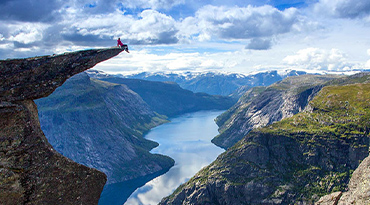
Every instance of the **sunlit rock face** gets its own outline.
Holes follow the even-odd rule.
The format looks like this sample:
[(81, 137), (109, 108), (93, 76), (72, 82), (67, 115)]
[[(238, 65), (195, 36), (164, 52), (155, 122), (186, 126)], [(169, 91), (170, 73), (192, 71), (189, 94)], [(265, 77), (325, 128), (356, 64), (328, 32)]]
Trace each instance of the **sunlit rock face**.
[(0, 191), (0, 203), (5, 204), (97, 204), (106, 179), (105, 174), (94, 169), (89, 168), (74, 162), (56, 152), (48, 142), (40, 128), (37, 109), (33, 100), (47, 96), (71, 76), (88, 69), (100, 62), (118, 55), (123, 50), (115, 48), (110, 49), (102, 49), (81, 51), (52, 56), (46, 56), (24, 59), (0, 60)]
[(244, 94), (235, 105), (222, 115), (218, 117), (216, 121), (220, 128), (220, 134), (211, 141), (216, 144), (216, 145), (226, 149), (231, 147), (252, 130), (257, 128), (262, 127), (292, 116), (304, 110), (310, 100), (319, 92), (326, 82), (338, 77), (339, 76), (325, 75), (301, 75), (299, 76), (289, 77), (270, 86), (266, 87), (256, 87), (251, 89)]

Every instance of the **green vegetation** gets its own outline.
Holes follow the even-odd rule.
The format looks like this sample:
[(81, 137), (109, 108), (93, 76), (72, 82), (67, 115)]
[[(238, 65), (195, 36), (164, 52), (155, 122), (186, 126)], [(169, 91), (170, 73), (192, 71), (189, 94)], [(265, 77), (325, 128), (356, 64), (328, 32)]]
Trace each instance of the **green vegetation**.
[[(266, 128), (260, 129), (259, 131), (272, 134), (285, 135), (289, 135), (303, 133), (313, 136), (319, 137), (324, 135), (332, 138), (345, 139), (368, 133), (370, 126), (370, 84), (353, 84), (355, 85), (337, 86), (330, 86), (324, 87), (316, 97), (309, 104), (311, 110), (297, 114), (293, 117), (285, 119)], [(301, 138), (302, 143), (310, 143), (309, 139)]]
[[(349, 180), (353, 171), (354, 170), (350, 170), (343, 172), (324, 171), (319, 167), (312, 166), (306, 169), (296, 171), (293, 176), (293, 184), (295, 184), (293, 191), (296, 194), (300, 196), (296, 198), (302, 199), (303, 198), (308, 199), (312, 198), (312, 196), (316, 195), (320, 197), (332, 192), (341, 191), (345, 191), (347, 187), (348, 180)], [(308, 180), (310, 180), (308, 184)]]
[[(281, 199), (284, 203), (299, 202), (313, 203), (321, 196), (337, 191), (345, 191), (353, 171), (368, 154), (369, 147), (370, 115), (370, 83), (357, 83), (361, 82), (368, 82), (369, 75), (358, 75), (342, 79), (338, 79), (326, 84), (330, 85), (323, 88), (309, 104), (304, 111), (293, 116), (265, 127), (254, 130), (220, 156), (210, 165), (203, 169), (187, 183), (182, 186), (172, 195), (165, 200), (171, 201), (184, 195), (184, 189), (188, 190), (185, 197), (196, 196), (196, 191), (202, 187), (215, 185), (216, 181), (218, 186), (231, 187), (235, 190), (240, 191), (239, 195), (249, 196), (253, 195), (255, 200), (261, 200)], [(279, 83), (268, 89), (286, 89), (289, 84)], [(255, 193), (257, 189), (253, 188), (256, 183), (263, 187), (264, 193)], [(310, 87), (296, 88), (294, 92), (302, 92)], [(221, 196), (228, 193), (216, 193)], [(344, 85), (348, 82), (355, 84)], [(206, 196), (210, 198), (217, 196)], [(212, 192), (216, 190), (208, 190)]]
[[(369, 137), (370, 119), (370, 84), (352, 84), (354, 85), (336, 86), (330, 86), (324, 87), (316, 97), (311, 101), (309, 110), (288, 118), (264, 128), (258, 129), (258, 132), (272, 136), (286, 136), (294, 139), (306, 148), (307, 152), (302, 153), (304, 157), (308, 158), (311, 156), (316, 157), (318, 150), (324, 150), (328, 153), (338, 151), (329, 149), (338, 149), (342, 147), (336, 144), (350, 147), (350, 149), (366, 152), (369, 146), (368, 140), (362, 140)], [(287, 182), (294, 185), (293, 193), (297, 194), (296, 200), (310, 199), (314, 195), (319, 197), (335, 191), (344, 191), (352, 173), (354, 168), (350, 168), (345, 160), (341, 162), (327, 162), (336, 167), (331, 172), (319, 165), (311, 165), (303, 169), (294, 169), (287, 174), (293, 178), (287, 178)], [(355, 165), (361, 162), (355, 161)], [(345, 149), (341, 151), (347, 152)]]
[(319, 75), (305, 75), (301, 76), (290, 77), (271, 85), (267, 87), (259, 87), (253, 88), (246, 92), (240, 100), (231, 108), (222, 115), (216, 121), (220, 128), (219, 127), (220, 134), (213, 139), (212, 142), (221, 147), (226, 148), (230, 147), (240, 140), (254, 128), (268, 125), (272, 123), (297, 113), (306, 106), (309, 100), (330, 80), (338, 78), (338, 76), (327, 75), (323, 76)]

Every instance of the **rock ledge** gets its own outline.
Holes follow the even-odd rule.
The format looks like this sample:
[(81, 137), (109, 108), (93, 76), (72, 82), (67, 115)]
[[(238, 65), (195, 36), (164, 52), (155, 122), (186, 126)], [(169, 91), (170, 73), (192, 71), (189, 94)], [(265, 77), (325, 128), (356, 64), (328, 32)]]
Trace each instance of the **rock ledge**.
[(59, 55), (22, 59), (0, 60), (0, 191), (0, 200), (2, 204), (97, 204), (106, 180), (105, 174), (97, 170), (78, 164), (56, 152), (46, 139), (40, 127), (37, 108), (33, 100), (50, 95), (54, 90), (65, 82), (69, 77), (88, 69), (100, 62), (116, 56), (124, 50), (116, 48), (109, 49), (98, 49), (81, 51)]

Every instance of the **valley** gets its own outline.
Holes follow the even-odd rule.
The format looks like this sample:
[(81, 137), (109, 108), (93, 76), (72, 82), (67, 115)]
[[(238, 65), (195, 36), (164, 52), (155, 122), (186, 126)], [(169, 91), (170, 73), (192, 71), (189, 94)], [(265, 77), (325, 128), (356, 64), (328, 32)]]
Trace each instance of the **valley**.
[[(217, 134), (217, 126), (214, 121), (215, 117), (219, 115), (223, 111), (200, 111), (198, 112), (185, 114), (175, 118), (171, 118), (169, 123), (164, 124), (154, 128), (145, 135), (145, 138), (158, 142), (159, 146), (153, 149), (150, 153), (155, 153), (167, 155), (174, 159), (176, 163), (169, 171), (147, 183), (132, 194), (126, 203), (127, 205), (136, 204), (158, 204), (162, 198), (170, 194), (181, 184), (185, 182), (195, 174), (199, 170), (213, 161), (224, 150), (212, 144), (210, 140)], [(123, 182), (106, 186), (106, 189), (110, 189), (107, 197), (103, 191), (99, 204), (109, 204), (114, 205), (123, 203), (125, 199), (122, 194), (136, 183), (131, 182)], [(137, 183), (138, 187), (144, 184)]]
[(0, 205), (370, 205), (370, 0), (233, 0), (229, 1), (173, 0), (94, 0), (0, 0)]
[[(324, 87), (310, 100), (305, 108), (297, 114), (266, 126), (254, 129), (233, 145), (208, 166), (200, 171), (186, 183), (182, 185), (170, 196), (162, 200), (160, 204), (175, 204), (180, 203), (197, 204), (289, 204), (293, 203), (312, 204), (328, 194), (335, 193), (330, 204), (336, 204), (339, 200), (343, 204), (352, 204), (357, 199), (361, 200), (361, 204), (367, 204), (369, 198), (362, 191), (352, 192), (342, 199), (340, 193), (346, 193), (347, 188), (352, 172), (365, 173), (368, 166), (369, 142), (369, 114), (370, 100), (368, 95), (370, 78), (369, 73), (362, 73), (350, 76), (343, 76), (326, 82)], [(368, 181), (362, 181), (365, 175), (351, 179), (352, 190), (365, 189), (369, 186)], [(272, 85), (286, 89), (285, 85), (281, 87), (283, 81)], [(364, 159), (365, 164), (356, 169)], [(249, 116), (250, 111), (244, 115)], [(232, 123), (238, 123), (237, 119)]]
[[(358, 104), (353, 101), (348, 101), (355, 111), (363, 109), (363, 113), (345, 113), (351, 117), (338, 122), (328, 121), (342, 115), (343, 107), (333, 110), (328, 103), (348, 102), (341, 98), (327, 101), (328, 108), (319, 107), (331, 94), (330, 86), (348, 86), (361, 83), (365, 86), (348, 88), (363, 93), (367, 90), (368, 75), (364, 73), (351, 76), (327, 75), (297, 75), (285, 78), (268, 86), (242, 86), (227, 97), (192, 92), (173, 82), (151, 81), (104, 74), (94, 71), (73, 77), (48, 98), (38, 101), (40, 121), (46, 136), (58, 136), (49, 140), (58, 151), (85, 165), (99, 169), (108, 175), (108, 181), (99, 204), (123, 203), (128, 198), (127, 204), (168, 204), (179, 203), (185, 201), (191, 204), (202, 203), (219, 204), (265, 203), (270, 204), (297, 201), (304, 204), (310, 204), (319, 200), (321, 196), (337, 191), (345, 192), (351, 174), (368, 154), (369, 144), (366, 124), (356, 127), (349, 124), (358, 121), (364, 122), (366, 118), (366, 104)], [(208, 110), (218, 110), (230, 108), (226, 111), (213, 116), (219, 128), (208, 140), (228, 151), (213, 159), (223, 150), (211, 145), (220, 151), (204, 164), (195, 168), (184, 177), (179, 177), (178, 173), (173, 173), (183, 162), (187, 168), (194, 162), (186, 157), (177, 157), (179, 153), (170, 152), (179, 140), (171, 141), (168, 130), (151, 139), (150, 134), (167, 126), (169, 121), (180, 119), (185, 122), (184, 113), (191, 113)], [(185, 139), (193, 136), (193, 132), (204, 128), (189, 128), (178, 132)], [(163, 188), (164, 184), (161, 180), (173, 182), (174, 178), (180, 179), (167, 189)], [(343, 96), (348, 96), (345, 91), (348, 87), (341, 87)], [(69, 103), (82, 105), (72, 109)], [(332, 126), (342, 130), (334, 132)], [(301, 127), (292, 129), (292, 123), (296, 128), (302, 122)], [(219, 78), (214, 78), (214, 83), (218, 82)], [(187, 144), (179, 144), (185, 149)], [(349, 99), (362, 99), (358, 96)], [(53, 131), (56, 124), (59, 130)], [(211, 164), (194, 174), (202, 167)], [(235, 96), (241, 96), (237, 102)], [(65, 122), (74, 123), (66, 126)], [(156, 191), (157, 184), (161, 189)], [(170, 194), (168, 198), (160, 199)], [(321, 100), (316, 99), (323, 95)]]
[[(104, 199), (114, 198), (111, 193), (117, 193), (114, 187), (121, 187), (122, 183), (128, 183), (131, 188), (127, 188), (118, 195), (130, 195), (137, 187), (166, 172), (174, 165), (175, 161), (168, 156), (148, 152), (159, 145), (156, 141), (142, 137), (152, 128), (168, 122), (170, 118), (202, 110), (219, 110), (228, 108), (236, 101), (228, 97), (210, 95), (203, 93), (195, 93), (183, 89), (174, 83), (166, 83), (132, 79), (125, 79), (112, 76), (107, 76), (103, 78), (93, 78), (84, 72), (68, 80), (52, 94), (48, 97), (36, 100), (42, 129), (49, 141), (58, 152), (71, 159), (86, 166), (98, 169), (107, 175), (108, 180), (102, 195), (102, 204), (106, 203)], [(194, 170), (191, 175), (198, 171)], [(218, 134), (216, 129), (214, 135)], [(220, 149), (212, 144), (215, 148)]]

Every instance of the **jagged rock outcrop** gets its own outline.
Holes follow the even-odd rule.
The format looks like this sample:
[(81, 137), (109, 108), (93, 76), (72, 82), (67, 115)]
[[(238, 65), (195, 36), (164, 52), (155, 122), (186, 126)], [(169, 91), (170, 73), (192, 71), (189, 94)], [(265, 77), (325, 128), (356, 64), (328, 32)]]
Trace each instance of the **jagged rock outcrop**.
[(349, 183), (347, 192), (335, 192), (325, 196), (321, 197), (319, 201), (314, 204), (319, 205), (349, 205), (353, 204), (360, 205), (366, 205), (370, 204), (370, 156), (363, 160), (357, 169), (353, 173), (351, 179)]
[[(265, 127), (256, 129), (247, 134), (244, 138), (217, 158), (214, 162), (200, 171), (186, 183), (182, 185), (171, 195), (163, 199), (160, 204), (302, 204), (314, 204), (320, 197), (333, 192), (342, 192), (346, 190), (351, 174), (358, 166), (363, 159), (368, 156), (370, 127), (370, 108), (369, 104), (370, 98), (370, 75), (358, 75), (345, 82), (357, 84), (341, 86), (325, 86), (309, 103), (305, 111)], [(358, 176), (364, 176), (365, 180), (352, 180), (349, 187), (349, 195), (354, 196), (355, 191), (365, 199), (368, 195), (368, 162), (364, 160), (365, 173), (354, 173), (352, 178)], [(361, 197), (351, 198), (348, 202), (359, 201)], [(338, 195), (333, 194), (332, 197), (338, 199)]]
[(347, 192), (344, 192), (342, 196), (338, 202), (338, 205), (347, 205), (349, 204), (366, 205), (370, 204), (370, 157), (366, 157), (359, 166), (354, 172), (349, 183)]
[(317, 205), (337, 205), (339, 200), (343, 193), (340, 191), (336, 192), (335, 192), (328, 195), (326, 195), (320, 198), (318, 202), (314, 203)]
[(5, 204), (97, 204), (102, 190), (107, 177), (101, 172), (76, 163), (56, 152), (48, 142), (40, 128), (37, 109), (33, 100), (49, 95), (69, 77), (92, 67), (96, 64), (119, 54), (123, 50), (113, 48), (81, 51), (52, 56), (46, 56), (24, 59), (0, 60), (0, 191), (0, 203)]
[(268, 87), (255, 87), (245, 93), (235, 105), (222, 115), (218, 117), (216, 121), (219, 126), (220, 135), (216, 136), (212, 141), (216, 145), (226, 149), (232, 146), (241, 139), (249, 132), (254, 129), (268, 125), (272, 123), (294, 115), (303, 110), (309, 102), (324, 85), (324, 83), (337, 77), (338, 76), (306, 75), (302, 75), (287, 78)]

